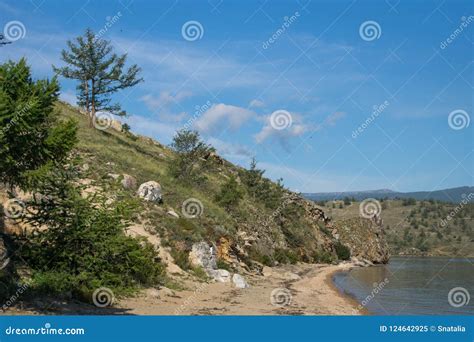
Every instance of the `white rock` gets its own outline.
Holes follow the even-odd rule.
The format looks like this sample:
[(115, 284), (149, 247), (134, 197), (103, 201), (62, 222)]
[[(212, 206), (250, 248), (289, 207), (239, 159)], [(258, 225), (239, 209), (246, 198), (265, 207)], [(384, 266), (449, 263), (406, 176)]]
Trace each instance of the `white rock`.
[(192, 265), (201, 267), (209, 273), (210, 270), (214, 270), (217, 268), (216, 259), (214, 248), (211, 248), (207, 242), (202, 242), (196, 243), (192, 245), (192, 249), (189, 255), (189, 260)]
[(246, 281), (242, 276), (238, 274), (234, 274), (232, 278), (232, 281), (235, 287), (238, 288), (248, 288), (250, 287)]
[(208, 270), (208, 274), (215, 280), (218, 282), (221, 282), (226, 283), (231, 281), (231, 273), (226, 270), (222, 269), (218, 269), (216, 270)]
[(162, 201), (162, 197), (161, 188), (160, 184), (154, 181), (150, 181), (145, 183), (141, 184), (137, 192), (138, 196), (142, 198), (147, 201), (157, 202), (161, 202)]

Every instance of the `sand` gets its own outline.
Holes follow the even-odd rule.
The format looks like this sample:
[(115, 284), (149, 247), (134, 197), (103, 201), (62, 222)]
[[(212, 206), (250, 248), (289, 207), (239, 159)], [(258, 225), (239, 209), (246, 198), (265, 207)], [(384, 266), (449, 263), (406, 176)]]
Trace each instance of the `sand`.
[(176, 291), (148, 289), (143, 291), (136, 296), (115, 301), (113, 307), (97, 308), (92, 305), (77, 303), (62, 303), (58, 302), (50, 303), (47, 308), (39, 309), (29, 306), (20, 308), (15, 306), (3, 314), (120, 314), (143, 315), (357, 315), (366, 314), (366, 310), (359, 310), (359, 304), (355, 300), (341, 293), (333, 284), (332, 277), (335, 272), (347, 270), (355, 266), (348, 263), (337, 265), (312, 265), (308, 264), (290, 265), (264, 269), (264, 275), (243, 275), (251, 287), (243, 289), (237, 289), (229, 283), (203, 283), (189, 278), (180, 280), (186, 284), (187, 290)]
[[(350, 269), (353, 265), (349, 264), (333, 265), (304, 265), (288, 266), (270, 269), (266, 268), (265, 276), (246, 276), (251, 288), (237, 289), (228, 283), (216, 283), (202, 284), (192, 291), (176, 291), (174, 296), (161, 296), (164, 298), (154, 298), (144, 294), (135, 298), (130, 298), (120, 302), (119, 306), (124, 309), (128, 309), (130, 314), (147, 315), (286, 315), (358, 315), (367, 313), (358, 309), (359, 305), (356, 301), (340, 292), (333, 284), (332, 277), (336, 272)], [(272, 291), (274, 300), (272, 304)]]

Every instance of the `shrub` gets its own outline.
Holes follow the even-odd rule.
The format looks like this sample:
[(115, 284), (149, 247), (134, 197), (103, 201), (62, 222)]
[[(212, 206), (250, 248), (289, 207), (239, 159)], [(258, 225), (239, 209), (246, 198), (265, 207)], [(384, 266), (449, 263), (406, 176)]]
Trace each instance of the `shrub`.
[(173, 138), (173, 142), (170, 146), (176, 153), (175, 161), (170, 164), (170, 173), (175, 177), (190, 182), (202, 182), (204, 178), (202, 172), (208, 164), (205, 158), (211, 153), (215, 151), (215, 149), (201, 141), (199, 133), (195, 131), (185, 130), (179, 130)]
[(160, 262), (153, 246), (142, 239), (136, 239), (124, 234), (124, 230), (127, 226), (134, 208), (133, 202), (124, 201), (106, 205), (106, 199), (97, 194), (92, 198), (83, 198), (79, 188), (71, 183), (72, 171), (59, 169), (40, 172), (30, 175), (30, 186), (37, 193), (42, 193), (26, 203), (29, 215), (23, 219), (37, 228), (47, 226), (47, 229), (38, 229), (26, 237), (26, 243), (22, 249), (22, 257), (33, 270), (33, 288), (49, 294), (70, 291), (81, 300), (81, 294), (88, 293), (101, 286), (109, 287), (117, 294), (128, 292), (142, 285), (147, 286), (161, 282), (164, 276), (164, 268)]
[(236, 177), (232, 176), (229, 180), (223, 184), (220, 191), (216, 196), (216, 201), (223, 206), (229, 211), (232, 206), (236, 206), (242, 198), (243, 194), (238, 183), (237, 184)]
[(25, 172), (38, 169), (51, 161), (64, 162), (76, 141), (76, 124), (71, 120), (64, 122), (58, 121), (54, 110), (54, 106), (58, 98), (59, 90), (59, 85), (56, 79), (32, 81), (30, 69), (25, 59), (21, 59), (18, 63), (10, 62), (0, 65), (0, 182), (7, 183), (11, 186), (17, 185), (23, 186), (25, 182)]
[(335, 249), (337, 255), (340, 260), (349, 260), (351, 256), (351, 254), (350, 249), (346, 246), (339, 242), (336, 242), (335, 247), (334, 245)]

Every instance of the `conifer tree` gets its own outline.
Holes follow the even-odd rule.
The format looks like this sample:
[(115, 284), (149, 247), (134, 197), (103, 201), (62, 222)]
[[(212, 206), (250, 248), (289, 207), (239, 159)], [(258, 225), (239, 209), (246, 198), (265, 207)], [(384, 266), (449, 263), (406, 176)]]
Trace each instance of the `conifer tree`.
[(54, 106), (58, 98), (59, 86), (56, 79), (32, 81), (30, 69), (24, 58), (17, 63), (10, 61), (0, 66), (0, 182), (7, 183), (12, 187), (16, 185), (24, 185), (27, 172), (35, 170), (51, 162), (62, 162), (68, 155), (76, 141), (76, 124), (71, 120), (59, 122), (56, 118)]
[(78, 37), (73, 41), (67, 41), (68, 50), (62, 50), (61, 57), (66, 64), (66, 66), (58, 68), (53, 66), (54, 70), (63, 77), (77, 80), (78, 105), (85, 109), (90, 119), (90, 125), (92, 128), (97, 112), (107, 112), (116, 115), (122, 116), (126, 115), (119, 103), (112, 103), (112, 95), (117, 92), (126, 88), (132, 87), (144, 80), (138, 76), (141, 70), (135, 63), (126, 70), (125, 66), (127, 58), (126, 54), (120, 56), (115, 53), (110, 41), (105, 40), (95, 36), (92, 30), (87, 29), (83, 35)]

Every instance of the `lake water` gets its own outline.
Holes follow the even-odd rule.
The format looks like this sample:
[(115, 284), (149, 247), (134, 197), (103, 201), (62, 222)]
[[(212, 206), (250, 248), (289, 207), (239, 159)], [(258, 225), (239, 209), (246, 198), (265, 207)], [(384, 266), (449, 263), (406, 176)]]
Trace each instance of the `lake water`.
[(432, 315), (455, 314), (474, 315), (474, 259), (434, 257), (392, 257), (387, 265), (353, 269), (348, 272), (339, 273), (334, 276), (334, 282), (340, 290), (354, 297), (367, 308), (371, 314), (380, 315)]

